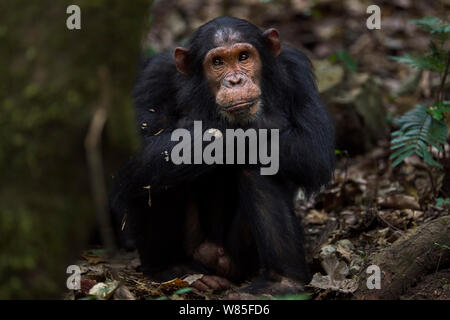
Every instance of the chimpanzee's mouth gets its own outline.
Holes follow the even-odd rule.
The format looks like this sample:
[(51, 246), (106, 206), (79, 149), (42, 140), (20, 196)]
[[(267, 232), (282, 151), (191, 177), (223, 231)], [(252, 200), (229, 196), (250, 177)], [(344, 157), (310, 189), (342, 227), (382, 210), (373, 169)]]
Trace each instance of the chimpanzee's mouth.
[(250, 107), (256, 103), (258, 99), (256, 98), (254, 99), (248, 100), (239, 102), (231, 105), (226, 108), (227, 113), (228, 112), (232, 112), (240, 110), (246, 108)]

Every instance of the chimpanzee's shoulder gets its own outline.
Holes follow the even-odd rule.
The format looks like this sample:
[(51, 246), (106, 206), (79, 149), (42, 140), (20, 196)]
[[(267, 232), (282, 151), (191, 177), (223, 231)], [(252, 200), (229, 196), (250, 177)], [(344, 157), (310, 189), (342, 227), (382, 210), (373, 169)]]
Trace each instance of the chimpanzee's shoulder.
[(171, 52), (165, 52), (149, 57), (145, 57), (141, 58), (138, 74), (138, 82), (148, 80), (155, 76), (160, 79), (163, 77), (169, 77), (174, 75), (176, 71), (175, 61)]
[(304, 68), (311, 68), (311, 62), (307, 55), (303, 52), (299, 50), (288, 44), (283, 43), (282, 47), (282, 51), (280, 55), (280, 59), (284, 62), (288, 64), (296, 64), (301, 67)]
[(177, 76), (177, 71), (173, 57), (170, 52), (165, 52), (149, 58), (145, 58), (141, 61), (133, 93), (135, 104), (138, 109), (144, 108), (146, 109), (150, 107), (153, 108), (156, 106), (162, 107), (168, 104), (173, 104), (173, 100), (176, 95), (175, 79)]

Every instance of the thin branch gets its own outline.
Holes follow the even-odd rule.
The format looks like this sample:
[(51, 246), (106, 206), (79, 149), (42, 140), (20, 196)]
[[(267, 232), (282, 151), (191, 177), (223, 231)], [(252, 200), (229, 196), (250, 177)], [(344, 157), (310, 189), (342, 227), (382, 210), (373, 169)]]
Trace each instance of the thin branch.
[(110, 75), (109, 70), (103, 66), (98, 69), (98, 78), (100, 90), (100, 95), (98, 103), (93, 114), (88, 132), (85, 138), (85, 145), (87, 161), (90, 173), (91, 191), (93, 196), (96, 213), (100, 229), (102, 239), (108, 253), (113, 254), (116, 249), (111, 221), (108, 212), (107, 194), (104, 179), (103, 163), (101, 149), (101, 142), (102, 134), (108, 115), (109, 109), (111, 102), (111, 94)]
[(440, 86), (439, 91), (439, 101), (442, 101), (444, 97), (444, 88), (447, 76), (449, 71), (450, 59), (450, 52), (449, 52), (443, 77), (442, 77)]

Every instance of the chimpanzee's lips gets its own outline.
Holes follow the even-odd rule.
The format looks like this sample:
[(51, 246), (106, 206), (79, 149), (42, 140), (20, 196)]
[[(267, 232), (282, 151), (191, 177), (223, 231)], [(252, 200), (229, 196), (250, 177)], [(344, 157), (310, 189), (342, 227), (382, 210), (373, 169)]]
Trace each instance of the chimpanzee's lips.
[(258, 99), (254, 98), (256, 99), (246, 100), (248, 101), (242, 101), (231, 105), (226, 108), (226, 111), (233, 112), (233, 111), (237, 111), (242, 109), (247, 108), (253, 105)]

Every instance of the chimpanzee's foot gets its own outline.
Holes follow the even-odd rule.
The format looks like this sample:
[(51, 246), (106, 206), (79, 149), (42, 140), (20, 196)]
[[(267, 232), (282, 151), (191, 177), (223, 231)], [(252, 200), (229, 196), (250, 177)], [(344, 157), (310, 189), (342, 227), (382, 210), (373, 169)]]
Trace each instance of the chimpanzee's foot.
[(177, 278), (181, 278), (186, 275), (191, 274), (204, 273), (208, 271), (203, 267), (198, 264), (193, 262), (194, 263), (185, 263), (169, 266), (162, 268), (155, 269), (149, 270), (142, 270), (144, 275), (153, 281), (159, 282), (163, 282), (171, 280)]
[[(177, 278), (183, 278), (183, 276), (190, 274), (207, 273), (208, 271), (202, 266), (195, 262), (192, 263), (180, 264), (168, 267), (164, 270), (156, 271), (155, 270), (144, 273), (147, 277), (153, 281), (159, 282), (163, 282), (171, 280)], [(231, 283), (226, 279), (222, 277), (213, 275), (209, 275), (205, 274), (199, 279), (193, 282), (190, 286), (200, 291), (219, 290), (223, 290), (231, 287)]]
[(218, 276), (210, 275), (204, 275), (203, 277), (198, 280), (197, 280), (191, 284), (192, 287), (200, 291), (219, 290), (223, 290), (227, 289), (231, 287), (231, 283), (226, 279)]
[(210, 241), (205, 241), (200, 244), (194, 252), (193, 257), (195, 261), (203, 265), (213, 273), (223, 277), (231, 279), (236, 277), (238, 274), (236, 266), (232, 263), (231, 258), (225, 251), (223, 247)]
[(267, 294), (273, 296), (282, 296), (304, 292), (304, 283), (300, 281), (294, 280), (286, 277), (280, 276), (273, 278), (267, 279), (269, 278), (261, 276), (252, 280), (249, 285), (245, 286), (230, 294), (228, 298), (232, 300), (251, 299), (255, 299), (258, 295)]

